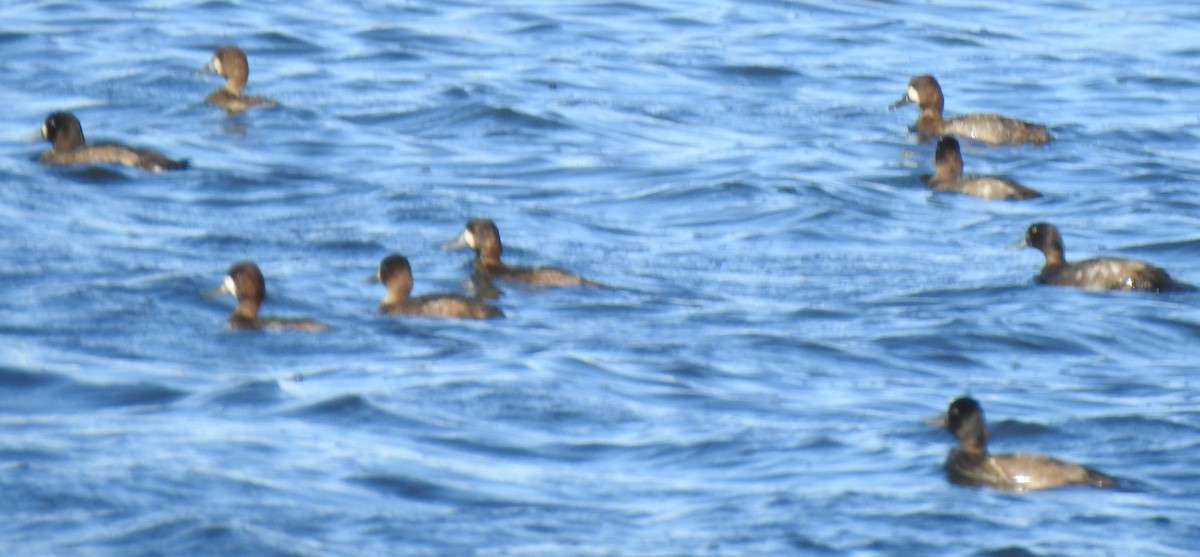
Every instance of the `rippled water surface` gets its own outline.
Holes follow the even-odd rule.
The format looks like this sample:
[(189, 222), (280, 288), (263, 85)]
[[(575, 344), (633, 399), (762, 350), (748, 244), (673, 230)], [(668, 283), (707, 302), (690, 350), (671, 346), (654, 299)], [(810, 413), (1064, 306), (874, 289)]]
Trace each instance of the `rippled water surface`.
[[(1200, 9), (1190, 3), (752, 2), (247, 2), (30, 2), (4, 8), (0, 141), (0, 553), (7, 555), (1188, 555), (1200, 544), (1200, 406), (1196, 391), (1200, 293), (1119, 294), (1034, 286), (1040, 253), (1006, 248), (1035, 220), (1059, 224), (1071, 258), (1114, 253), (1153, 261), (1184, 281), (1200, 284), (1200, 115)], [(441, 248), (474, 215), (496, 219), (512, 262), (564, 266), (614, 287), (553, 290), (511, 287), (497, 300), (508, 320), (475, 322), (383, 317), (374, 312), (383, 288), (363, 281), (389, 251), (412, 259), (418, 293), (465, 290), (471, 254)], [(949, 112), (995, 111), (1049, 124), (1059, 140), (1042, 148), (963, 145), (968, 173), (1011, 175), (1047, 196), (1009, 204), (928, 192), (919, 176), (931, 173), (933, 150), (910, 132), (916, 109), (888, 109), (918, 72), (939, 77)], [(981, 399), (991, 421), (993, 449), (1047, 452), (1094, 466), (1124, 480), (1120, 490), (1066, 489), (1018, 496), (950, 485), (940, 466), (954, 439), (927, 420), (964, 392)], [(89, 137), (151, 146), (193, 162), (185, 172), (149, 174), (111, 166), (43, 167), (32, 135), (52, 110), (75, 111)], [(326, 333), (231, 331), (224, 325), (234, 300), (204, 296), (242, 258), (258, 261), (268, 281), (267, 315), (316, 317), (332, 326)], [(194, 73), (224, 43), (238, 43), (251, 57), (250, 92), (278, 99), (284, 106), (231, 117), (201, 101), (220, 79)]]

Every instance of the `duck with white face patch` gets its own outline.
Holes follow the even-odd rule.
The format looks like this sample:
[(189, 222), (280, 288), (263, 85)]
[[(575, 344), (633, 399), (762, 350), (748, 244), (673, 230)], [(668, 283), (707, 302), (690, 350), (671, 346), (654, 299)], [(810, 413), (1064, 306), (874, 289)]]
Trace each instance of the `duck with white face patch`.
[(469, 221), (456, 240), (446, 246), (450, 248), (468, 247), (474, 250), (476, 255), (473, 265), (475, 272), (482, 278), (525, 283), (530, 285), (559, 287), (564, 286), (588, 286), (603, 287), (603, 284), (587, 279), (577, 274), (556, 267), (540, 266), (529, 267), (521, 266), (511, 266), (501, 261), (501, 255), (503, 250), (498, 229), (494, 222), (489, 219), (476, 218)]
[(944, 100), (940, 85), (932, 75), (918, 75), (910, 80), (905, 95), (889, 108), (894, 109), (909, 103), (915, 103), (921, 108), (915, 125), (920, 141), (930, 141), (941, 136), (951, 136), (992, 144), (1045, 144), (1053, 139), (1045, 126), (991, 113), (975, 113), (963, 114), (950, 118), (943, 118)]
[(206, 102), (224, 109), (231, 114), (239, 113), (253, 106), (269, 107), (278, 106), (278, 102), (265, 97), (242, 94), (247, 83), (249, 71), (247, 57), (239, 47), (232, 45), (220, 46), (215, 52), (209, 64), (199, 70), (202, 73), (214, 73), (226, 78), (224, 85), (207, 96)]
[(265, 318), (258, 315), (262, 302), (266, 297), (265, 280), (261, 271), (255, 263), (250, 261), (243, 261), (234, 264), (230, 267), (219, 289), (220, 293), (229, 294), (237, 298), (238, 305), (228, 319), (229, 326), (238, 329), (258, 330), (265, 329), (287, 329), (309, 331), (321, 331), (329, 328), (324, 324), (314, 320), (302, 319)]

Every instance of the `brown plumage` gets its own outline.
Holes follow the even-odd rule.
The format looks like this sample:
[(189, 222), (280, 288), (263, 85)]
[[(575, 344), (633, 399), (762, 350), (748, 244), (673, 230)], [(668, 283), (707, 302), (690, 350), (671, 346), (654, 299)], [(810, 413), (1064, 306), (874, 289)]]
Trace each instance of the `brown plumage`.
[(962, 176), (963, 162), (958, 141), (954, 138), (948, 136), (942, 138), (937, 145), (935, 156), (936, 174), (930, 179), (929, 184), (935, 191), (960, 193), (988, 200), (1022, 200), (1041, 197), (1040, 193), (1007, 178), (996, 176)]
[(432, 294), (415, 297), (410, 297), (413, 284), (411, 267), (407, 258), (397, 254), (390, 254), (381, 261), (376, 276), (377, 280), (386, 286), (387, 292), (378, 308), (381, 313), (392, 315), (401, 315), (474, 319), (488, 319), (505, 317), (501, 310), (478, 300), (451, 294)]
[(1114, 478), (1090, 468), (1042, 455), (1024, 453), (992, 455), (987, 450), (988, 435), (982, 409), (976, 400), (968, 397), (963, 397), (954, 401), (947, 410), (946, 421), (947, 428), (959, 440), (959, 447), (951, 450), (945, 462), (945, 469), (949, 480), (955, 483), (970, 485), (980, 485), (1002, 490), (1029, 491), (1072, 485), (1107, 487), (1114, 485)]
[(464, 245), (474, 249), (476, 256), (473, 265), (476, 272), (486, 278), (499, 280), (514, 281), (543, 286), (604, 286), (603, 284), (589, 280), (577, 274), (559, 268), (543, 266), (532, 267), (510, 266), (501, 261), (501, 255), (503, 250), (498, 229), (492, 220), (476, 218), (469, 221), (456, 241), (456, 245)]
[(1045, 126), (989, 113), (977, 113), (963, 114), (947, 119), (943, 118), (944, 100), (941, 87), (932, 75), (919, 75), (910, 79), (905, 96), (892, 105), (893, 109), (909, 103), (917, 103), (921, 109), (915, 124), (920, 140), (925, 142), (946, 134), (992, 144), (1043, 144), (1053, 139)]
[(231, 114), (243, 111), (253, 106), (278, 106), (277, 102), (265, 97), (245, 95), (242, 94), (248, 80), (248, 63), (245, 53), (235, 45), (226, 45), (220, 47), (214, 52), (213, 57), (209, 64), (199, 71), (207, 73), (214, 73), (226, 77), (224, 86), (211, 92), (206, 99), (207, 103), (223, 108)]
[(1040, 222), (1029, 226), (1019, 245), (1037, 248), (1045, 255), (1045, 262), (1037, 278), (1038, 283), (1083, 288), (1091, 290), (1130, 290), (1161, 291), (1175, 288), (1179, 285), (1163, 269), (1142, 261), (1128, 259), (1105, 257), (1089, 259), (1072, 264), (1066, 261), (1062, 238), (1055, 224)]
[(110, 163), (157, 172), (165, 170), (183, 169), (188, 167), (188, 160), (173, 160), (158, 152), (150, 149), (130, 147), (119, 143), (109, 142), (86, 143), (80, 121), (71, 112), (56, 112), (50, 114), (44, 122), (41, 131), (43, 139), (51, 143), (51, 148), (41, 154), (38, 159), (45, 164), (56, 165)]
[(301, 319), (259, 318), (258, 313), (262, 303), (266, 296), (265, 281), (260, 269), (254, 262), (242, 261), (232, 265), (229, 269), (222, 285), (221, 291), (235, 296), (239, 303), (227, 321), (232, 328), (257, 330), (262, 329), (290, 329), (310, 331), (324, 331), (328, 326), (316, 321)]

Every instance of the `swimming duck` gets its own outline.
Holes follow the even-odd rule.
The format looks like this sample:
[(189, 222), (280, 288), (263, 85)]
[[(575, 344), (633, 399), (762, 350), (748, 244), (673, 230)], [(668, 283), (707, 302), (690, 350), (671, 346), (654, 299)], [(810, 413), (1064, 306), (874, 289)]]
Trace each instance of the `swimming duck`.
[(477, 253), (473, 265), (476, 272), (485, 277), (499, 280), (514, 281), (543, 286), (605, 286), (600, 283), (586, 279), (579, 275), (559, 268), (542, 266), (533, 267), (511, 266), (501, 261), (502, 246), (498, 229), (494, 222), (489, 219), (476, 218), (469, 221), (457, 239), (452, 243), (451, 247), (468, 246)]
[(946, 134), (992, 144), (1043, 144), (1053, 139), (1045, 126), (989, 113), (979, 113), (963, 114), (943, 120), (944, 99), (939, 83), (932, 75), (917, 75), (909, 81), (905, 96), (892, 105), (892, 109), (910, 103), (917, 103), (921, 109), (916, 123), (919, 139), (924, 142)]
[(1030, 491), (1072, 485), (1103, 487), (1113, 486), (1115, 482), (1113, 478), (1093, 469), (1039, 454), (1021, 453), (997, 455), (990, 454), (987, 449), (988, 434), (982, 410), (977, 401), (969, 397), (962, 397), (952, 402), (947, 411), (946, 420), (947, 429), (959, 440), (959, 447), (951, 450), (945, 462), (947, 477), (951, 482), (968, 485), (980, 485), (1002, 490), (1019, 491)]
[(237, 298), (238, 305), (227, 321), (232, 328), (257, 330), (262, 329), (291, 329), (309, 331), (321, 331), (328, 327), (324, 324), (316, 321), (301, 319), (259, 318), (258, 313), (261, 305), (266, 296), (265, 283), (261, 270), (254, 262), (244, 261), (234, 264), (230, 267), (220, 289), (222, 293), (231, 294)]
[(238, 113), (254, 106), (262, 106), (266, 107), (277, 106), (277, 102), (266, 97), (245, 95), (241, 94), (247, 83), (249, 70), (246, 55), (239, 47), (232, 45), (220, 46), (215, 52), (209, 64), (199, 71), (206, 73), (214, 73), (226, 77), (224, 86), (210, 93), (206, 99), (207, 103), (223, 108), (231, 114)]
[(431, 294), (415, 297), (409, 297), (414, 283), (410, 264), (406, 257), (396, 254), (390, 254), (381, 261), (376, 276), (377, 281), (384, 284), (388, 292), (379, 305), (378, 311), (390, 315), (401, 315), (474, 319), (504, 318), (503, 312), (499, 309), (475, 299), (453, 294)]
[(989, 200), (1022, 200), (1041, 197), (1040, 193), (1007, 178), (996, 176), (970, 176), (966, 177), (962, 176), (963, 163), (959, 143), (954, 137), (946, 136), (938, 142), (935, 154), (936, 174), (929, 180), (929, 185), (936, 191), (961, 193)]
[(1180, 286), (1163, 269), (1139, 260), (1107, 257), (1094, 258), (1074, 263), (1066, 263), (1061, 234), (1055, 225), (1043, 221), (1029, 226), (1023, 238), (1015, 245), (1037, 248), (1045, 255), (1045, 262), (1036, 280), (1042, 284), (1079, 287), (1091, 290), (1131, 290), (1162, 291)]
[(69, 112), (54, 112), (47, 117), (41, 128), (42, 138), (51, 143), (51, 147), (38, 157), (41, 162), (51, 165), (62, 165), (100, 163), (112, 163), (156, 172), (187, 168), (189, 164), (187, 160), (173, 160), (158, 152), (150, 149), (132, 147), (114, 142), (102, 142), (86, 143), (81, 125), (76, 116)]

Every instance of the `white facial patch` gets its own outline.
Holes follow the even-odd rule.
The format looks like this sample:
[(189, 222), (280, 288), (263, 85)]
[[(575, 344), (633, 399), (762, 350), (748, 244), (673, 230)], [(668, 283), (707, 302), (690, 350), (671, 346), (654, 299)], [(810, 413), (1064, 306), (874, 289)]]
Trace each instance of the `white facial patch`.
[(460, 240), (473, 249), (476, 247), (476, 243), (474, 234), (468, 229), (464, 229), (461, 236), (460, 235)]
[(223, 72), (221, 64), (219, 57), (214, 56), (212, 60), (211, 65), (215, 72), (215, 73), (222, 74)]
[(907, 93), (908, 99), (913, 102), (918, 103), (920, 102), (919, 94), (915, 88), (910, 86)]
[(48, 139), (48, 127), (44, 122), (41, 128), (42, 139)]
[(222, 285), (222, 291), (226, 293), (230, 294), (236, 297), (237, 295), (237, 288), (234, 280), (232, 276), (226, 275)]

